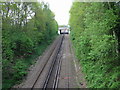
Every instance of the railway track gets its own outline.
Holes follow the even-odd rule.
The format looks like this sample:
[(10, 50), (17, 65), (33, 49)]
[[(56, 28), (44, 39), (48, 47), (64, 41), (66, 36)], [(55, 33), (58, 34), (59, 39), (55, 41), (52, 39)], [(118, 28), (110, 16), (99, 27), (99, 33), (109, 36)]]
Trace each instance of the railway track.
[(64, 37), (64, 35), (62, 35), (62, 37), (60, 41), (60, 42), (56, 48), (57, 48), (57, 50), (55, 54), (54, 60), (53, 60), (50, 68), (46, 78), (44, 82), (43, 89), (45, 90), (47, 88), (51, 88), (56, 89), (58, 85), (58, 81), (61, 68), (61, 64), (62, 60), (61, 61), (62, 54), (61, 50), (62, 44)]
[(61, 60), (62, 54), (62, 48), (61, 50), (63, 39), (64, 41), (64, 35), (60, 35), (58, 38), (51, 47), (49, 51), (49, 52), (46, 53), (41, 59), (41, 61), (39, 67), (36, 67), (40, 69), (38, 70), (37, 70), (32, 74), (34, 75), (31, 75), (30, 79), (28, 79), (25, 83), (25, 85), (21, 88), (31, 88), (31, 90), (33, 90), (37, 88), (43, 88), (43, 90), (45, 90), (47, 88), (51, 88), (56, 89), (58, 85), (59, 81), (59, 78), (61, 67), (62, 58)]

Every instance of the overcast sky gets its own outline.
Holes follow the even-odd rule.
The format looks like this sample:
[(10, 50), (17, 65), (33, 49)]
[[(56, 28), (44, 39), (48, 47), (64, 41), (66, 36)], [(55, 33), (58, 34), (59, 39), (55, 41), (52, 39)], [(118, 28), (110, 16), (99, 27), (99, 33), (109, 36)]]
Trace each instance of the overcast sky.
[[(57, 21), (59, 25), (67, 25), (69, 20), (69, 11), (72, 4), (72, 0), (43, 0), (44, 2), (48, 2), (50, 6), (50, 9), (54, 12), (55, 16), (55, 18)], [(40, 0), (40, 1), (41, 1), (42, 0)]]

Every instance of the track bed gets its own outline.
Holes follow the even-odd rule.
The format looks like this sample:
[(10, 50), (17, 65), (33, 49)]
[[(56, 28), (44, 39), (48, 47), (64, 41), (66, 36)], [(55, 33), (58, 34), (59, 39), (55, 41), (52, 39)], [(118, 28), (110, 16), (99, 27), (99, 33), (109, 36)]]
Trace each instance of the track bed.
[[(75, 60), (74, 55), (72, 51), (70, 42), (69, 37), (69, 35), (60, 35), (53, 43), (49, 48), (42, 56), (38, 61), (33, 69), (30, 73), (32, 75), (29, 75), (25, 81), (19, 88), (31, 88), (29, 89), (33, 90), (37, 88), (44, 88), (42, 89), (51, 88), (55, 89), (60, 88), (76, 88), (80, 87), (85, 88), (86, 86), (84, 82), (83, 85), (80, 85), (77, 71), (78, 70), (75, 64), (76, 61)], [(83, 78), (82, 76), (81, 78)]]

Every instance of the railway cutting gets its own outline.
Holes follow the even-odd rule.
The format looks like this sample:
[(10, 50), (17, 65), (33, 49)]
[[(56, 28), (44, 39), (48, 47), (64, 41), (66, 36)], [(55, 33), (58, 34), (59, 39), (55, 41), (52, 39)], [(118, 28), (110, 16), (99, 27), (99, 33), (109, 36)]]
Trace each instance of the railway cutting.
[[(79, 79), (76, 64), (75, 58), (71, 48), (72, 48), (71, 45), (68, 34), (61, 34), (63, 35), (59, 35), (57, 38), (49, 48), (45, 52), (39, 59), (32, 71), (28, 74), (28, 76), (24, 82), (18, 87), (21, 88), (31, 88), (29, 89), (33, 90), (37, 88), (42, 88), (44, 90), (48, 88), (56, 89), (59, 88), (79, 88), (77, 87), (85, 88), (86, 86), (86, 84), (84, 80), (81, 80), (82, 83), (83, 81), (83, 85), (80, 85), (79, 83)], [(80, 77), (83, 78), (85, 77)]]

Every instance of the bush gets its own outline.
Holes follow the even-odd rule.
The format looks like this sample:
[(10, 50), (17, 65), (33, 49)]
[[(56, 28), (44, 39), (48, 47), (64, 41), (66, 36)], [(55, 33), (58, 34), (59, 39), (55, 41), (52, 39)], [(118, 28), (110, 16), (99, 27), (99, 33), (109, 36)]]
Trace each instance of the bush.
[(17, 60), (17, 61), (13, 67), (14, 71), (14, 75), (13, 76), (16, 81), (18, 81), (22, 80), (23, 76), (24, 76), (28, 73), (26, 72), (27, 70), (27, 66), (25, 62), (22, 61), (24, 60)]
[(119, 77), (120, 79), (120, 73), (118, 73), (120, 70), (119, 56), (118, 48), (117, 48), (119, 43), (118, 39), (114, 30), (115, 29), (118, 22), (117, 21), (119, 16), (116, 13), (115, 6), (111, 7), (108, 6), (116, 3), (107, 3), (81, 3), (75, 2), (72, 7), (70, 11), (70, 25), (72, 30), (71, 31), (71, 38), (73, 42), (73, 46), (74, 46), (76, 52), (75, 52), (77, 56), (80, 61), (81, 66), (82, 64), (83, 72), (85, 73), (88, 87), (91, 88), (118, 88), (120, 87), (119, 82), (120, 82)]
[(56, 20), (54, 19), (54, 15), (52, 11), (49, 9), (48, 5), (42, 2), (43, 3), (37, 3), (39, 2), (32, 3), (22, 2), (20, 3), (12, 1), (13, 2), (3, 2), (2, 5), (2, 32), (2, 46), (3, 52), (2, 50), (3, 66), (3, 73), (2, 71), (3, 77), (3, 88), (10, 88), (22, 79), (27, 74), (27, 70), (29, 66), (35, 62), (35, 58), (37, 58), (46, 48), (55, 37), (57, 35), (56, 31), (58, 26)]

